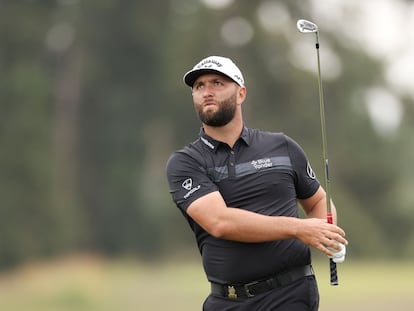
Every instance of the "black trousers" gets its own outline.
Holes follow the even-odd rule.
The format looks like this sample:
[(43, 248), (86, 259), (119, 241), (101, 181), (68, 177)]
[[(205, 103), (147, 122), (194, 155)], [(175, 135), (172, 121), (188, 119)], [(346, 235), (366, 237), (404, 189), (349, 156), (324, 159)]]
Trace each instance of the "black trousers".
[(284, 287), (276, 288), (251, 298), (243, 297), (233, 299), (212, 294), (208, 296), (203, 305), (203, 311), (317, 311), (319, 306), (319, 293), (315, 276), (309, 276), (298, 280)]

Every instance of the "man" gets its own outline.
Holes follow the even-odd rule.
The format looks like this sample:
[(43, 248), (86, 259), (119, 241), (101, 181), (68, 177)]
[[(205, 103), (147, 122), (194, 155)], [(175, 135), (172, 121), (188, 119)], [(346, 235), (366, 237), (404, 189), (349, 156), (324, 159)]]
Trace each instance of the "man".
[[(242, 105), (246, 97), (246, 89), (243, 76), (238, 67), (228, 58), (212, 56), (202, 60), (184, 75), (184, 82), (191, 87), (194, 105), (202, 124), (199, 140), (172, 154), (167, 164), (167, 176), (172, 197), (193, 230), (202, 257), (204, 269), (212, 289), (203, 306), (203, 310), (279, 310), (284, 311), (317, 310), (319, 302), (317, 285), (311, 264), (310, 245), (339, 261), (344, 261), (346, 240), (344, 231), (336, 225), (336, 211), (333, 205), (334, 224), (327, 223), (326, 198), (325, 192), (318, 182), (302, 148), (285, 134), (265, 132), (245, 127), (242, 116)], [(298, 217), (298, 202), (308, 216), (305, 220)]]

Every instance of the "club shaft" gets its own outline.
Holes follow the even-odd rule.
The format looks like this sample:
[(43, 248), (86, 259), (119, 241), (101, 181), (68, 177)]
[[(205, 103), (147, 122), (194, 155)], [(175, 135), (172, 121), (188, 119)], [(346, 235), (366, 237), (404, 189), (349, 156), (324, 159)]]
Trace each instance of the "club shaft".
[[(326, 124), (323, 89), (322, 83), (321, 72), (320, 60), (319, 45), (319, 39), (318, 32), (316, 32), (316, 46), (317, 56), (318, 78), (319, 95), (320, 107), (320, 116), (322, 139), (323, 154), (324, 168), (324, 177), (326, 196), (327, 220), (329, 223), (333, 223), (331, 203), (330, 178), (329, 173), (328, 152), (327, 143)], [(330, 265), (330, 285), (334, 286), (338, 285), (337, 267), (335, 263), (331, 257), (329, 261)]]
[(318, 34), (316, 31), (316, 43), (317, 61), (318, 77), (319, 99), (320, 120), (321, 124), (322, 144), (323, 153), (324, 169), (324, 185), (326, 193), (326, 197), (327, 213), (330, 214), (331, 212), (331, 201), (330, 182), (328, 156), (326, 127), (326, 123), (324, 102), (324, 98), (322, 82), (321, 75), (320, 56), (319, 49), (319, 41)]

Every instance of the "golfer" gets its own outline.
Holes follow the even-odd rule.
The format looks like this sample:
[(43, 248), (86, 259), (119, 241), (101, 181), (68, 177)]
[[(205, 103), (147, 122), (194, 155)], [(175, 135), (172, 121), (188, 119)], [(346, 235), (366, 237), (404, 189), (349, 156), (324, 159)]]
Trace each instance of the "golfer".
[[(336, 210), (332, 203), (334, 224), (327, 223), (326, 197), (325, 192), (318, 181), (302, 148), (292, 139), (281, 133), (272, 133), (246, 127), (243, 121), (242, 108), (247, 92), (243, 75), (237, 66), (227, 57), (211, 56), (202, 60), (184, 75), (184, 81), (191, 89), (195, 109), (202, 123), (199, 138), (184, 148), (173, 153), (168, 161), (166, 171), (172, 198), (187, 220), (195, 235), (207, 278), (211, 285), (211, 292), (203, 304), (203, 310), (211, 311), (232, 310), (278, 310), (283, 311), (318, 310), (319, 296), (317, 284), (311, 264), (310, 245), (339, 262), (344, 261), (346, 240), (344, 231), (336, 225)], [(303, 208), (308, 218), (299, 219), (299, 205)]]

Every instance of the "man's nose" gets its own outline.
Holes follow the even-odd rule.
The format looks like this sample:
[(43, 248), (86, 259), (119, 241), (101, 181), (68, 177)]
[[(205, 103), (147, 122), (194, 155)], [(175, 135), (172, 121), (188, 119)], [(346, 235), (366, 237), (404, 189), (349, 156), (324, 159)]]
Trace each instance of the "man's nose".
[(202, 92), (203, 97), (208, 97), (213, 95), (213, 88), (211, 84), (206, 84), (203, 89)]

